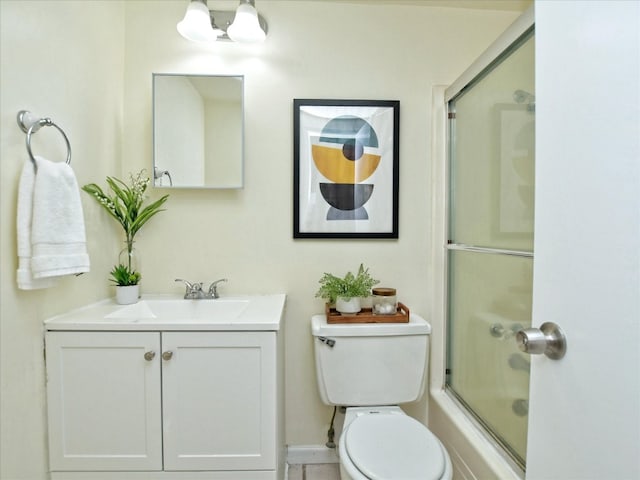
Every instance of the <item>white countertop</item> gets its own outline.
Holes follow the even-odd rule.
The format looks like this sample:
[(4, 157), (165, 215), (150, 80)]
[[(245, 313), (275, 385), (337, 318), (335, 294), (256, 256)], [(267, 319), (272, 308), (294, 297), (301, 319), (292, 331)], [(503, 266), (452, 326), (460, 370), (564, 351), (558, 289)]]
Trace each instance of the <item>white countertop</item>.
[(286, 294), (271, 294), (269, 295), (251, 295), (223, 296), (218, 299), (186, 300), (178, 295), (143, 295), (137, 304), (127, 305), (116, 304), (114, 299), (108, 299), (91, 304), (45, 320), (45, 330), (94, 331), (279, 331), (286, 299)]

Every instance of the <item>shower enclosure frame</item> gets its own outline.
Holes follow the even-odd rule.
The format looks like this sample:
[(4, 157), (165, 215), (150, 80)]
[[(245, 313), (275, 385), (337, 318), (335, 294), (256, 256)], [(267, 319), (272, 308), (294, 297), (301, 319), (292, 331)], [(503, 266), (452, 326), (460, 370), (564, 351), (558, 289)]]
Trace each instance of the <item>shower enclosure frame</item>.
[[(492, 452), (489, 457), (495, 457), (496, 450), (500, 451), (498, 462), (493, 458), (490, 467), (496, 471), (508, 472), (513, 478), (524, 477), (524, 463), (505, 450), (477, 416), (469, 413), (464, 403), (445, 387), (446, 379), (445, 371), (448, 355), (447, 332), (448, 326), (446, 323), (442, 332), (441, 345), (444, 362), (432, 365), (432, 373), (431, 390), (437, 406), (445, 412), (452, 422), (447, 428), (463, 436), (466, 442), (473, 438), (477, 439), (479, 433), (486, 443), (477, 442), (470, 448), (477, 448), (477, 452), (483, 456), (481, 452)], [(469, 88), (497, 65), (523, 42), (522, 38), (529, 38), (534, 32), (533, 6), (526, 12), (491, 46), (464, 72), (462, 76), (446, 89), (434, 89), (434, 103), (440, 100), (439, 94), (443, 94), (444, 106), (443, 111), (445, 118), (449, 116), (448, 106), (450, 101)], [(442, 233), (445, 244), (449, 237), (449, 186), (450, 182), (449, 159), (449, 140), (451, 135), (449, 122), (445, 119), (442, 123), (446, 139), (441, 157), (446, 165), (439, 175), (437, 166), (434, 173), (442, 178), (447, 188), (435, 193), (445, 204), (446, 213), (442, 219)], [(434, 252), (434, 257), (441, 260), (444, 285), (449, 285), (448, 270), (448, 259), (449, 251), (473, 251), (485, 253), (503, 254), (516, 257), (531, 258), (533, 254), (528, 250), (491, 249), (468, 247), (464, 245), (446, 245), (444, 251)], [(448, 287), (443, 290), (444, 301), (440, 307), (443, 318), (448, 316)], [(534, 98), (514, 97), (514, 101), (521, 104), (523, 99), (535, 109)], [(468, 420), (461, 421), (460, 412)], [(503, 466), (497, 465), (500, 461), (504, 462)], [(433, 129), (439, 129), (437, 123)]]

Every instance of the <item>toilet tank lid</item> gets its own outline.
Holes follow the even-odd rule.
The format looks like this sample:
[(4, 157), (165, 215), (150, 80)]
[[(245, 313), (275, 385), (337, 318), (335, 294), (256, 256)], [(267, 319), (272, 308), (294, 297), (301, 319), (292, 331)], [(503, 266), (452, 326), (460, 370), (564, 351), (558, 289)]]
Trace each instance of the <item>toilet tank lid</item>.
[(379, 336), (414, 335), (427, 335), (431, 333), (431, 326), (427, 321), (418, 315), (411, 313), (410, 318), (408, 323), (360, 323), (328, 324), (325, 315), (314, 315), (312, 318), (312, 336), (350, 337)]

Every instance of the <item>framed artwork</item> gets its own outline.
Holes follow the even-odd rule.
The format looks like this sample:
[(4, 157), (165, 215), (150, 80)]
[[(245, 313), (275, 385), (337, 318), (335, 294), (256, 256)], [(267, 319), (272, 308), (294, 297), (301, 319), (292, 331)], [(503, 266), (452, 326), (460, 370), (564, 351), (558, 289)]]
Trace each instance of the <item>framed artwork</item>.
[(399, 101), (336, 100), (294, 99), (294, 234), (294, 238), (398, 238), (399, 150)]

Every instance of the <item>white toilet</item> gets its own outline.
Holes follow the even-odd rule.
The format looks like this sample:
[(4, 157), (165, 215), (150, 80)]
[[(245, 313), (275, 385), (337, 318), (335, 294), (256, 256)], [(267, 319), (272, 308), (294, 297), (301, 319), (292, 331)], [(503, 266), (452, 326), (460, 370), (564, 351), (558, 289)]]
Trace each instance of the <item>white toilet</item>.
[(410, 322), (403, 323), (328, 324), (324, 315), (312, 316), (317, 379), (321, 398), (326, 405), (347, 406), (343, 427), (338, 444), (341, 480), (450, 480), (452, 476), (451, 460), (444, 447), (428, 428), (402, 411), (398, 404), (415, 401), (421, 397), (425, 384), (430, 325), (419, 316), (411, 314)]

